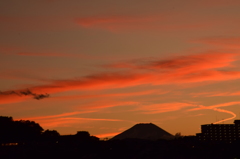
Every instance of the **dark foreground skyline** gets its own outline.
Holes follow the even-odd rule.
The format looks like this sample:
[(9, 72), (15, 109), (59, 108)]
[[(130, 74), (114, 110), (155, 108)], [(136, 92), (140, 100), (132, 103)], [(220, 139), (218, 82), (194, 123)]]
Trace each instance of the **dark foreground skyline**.
[[(61, 135), (55, 130), (44, 130), (39, 124), (32, 121), (15, 121), (10, 117), (4, 117), (0, 116), (0, 153), (2, 158), (7, 158), (11, 159), (15, 158), (24, 159), (48, 159), (57, 158), (62, 159), (71, 158), (94, 159), (110, 159), (114, 158), (119, 159), (157, 159), (161, 158), (166, 159), (173, 159), (177, 158), (181, 159), (228, 159), (239, 158), (240, 156), (239, 148), (240, 144), (240, 140), (238, 139), (231, 142), (212, 140), (201, 141), (195, 136), (183, 136), (177, 135), (173, 138), (169, 139), (142, 139), (138, 137), (127, 138), (106, 140), (99, 140), (99, 138), (92, 136), (86, 131), (79, 131), (74, 135)], [(158, 128), (153, 124), (138, 124), (126, 131), (131, 134), (135, 130), (134, 134), (138, 134), (136, 131), (143, 131), (142, 128), (153, 127), (148, 131), (157, 130), (162, 130), (158, 133), (163, 133), (162, 129)], [(156, 137), (156, 133), (150, 133), (149, 133)], [(139, 134), (146, 135), (146, 129), (145, 132)]]

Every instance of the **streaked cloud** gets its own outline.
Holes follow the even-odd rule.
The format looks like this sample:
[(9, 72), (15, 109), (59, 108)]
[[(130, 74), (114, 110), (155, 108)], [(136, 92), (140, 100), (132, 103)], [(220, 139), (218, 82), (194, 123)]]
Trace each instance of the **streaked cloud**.
[(105, 108), (108, 108), (120, 106), (134, 106), (139, 104), (139, 102), (131, 101), (115, 101), (111, 99), (105, 99), (101, 100), (97, 100), (99, 101), (88, 103), (90, 104), (76, 106), (76, 108), (82, 110), (82, 109), (87, 110), (97, 110)]
[[(122, 71), (117, 68), (112, 68), (115, 69), (111, 72), (106, 72), (100, 73), (78, 78), (66, 80), (53, 80), (48, 82), (48, 84), (29, 87), (29, 91), (34, 92), (34, 94), (50, 94), (60, 92), (70, 91), (75, 90), (105, 90), (131, 87), (143, 85), (158, 85), (171, 84), (194, 83), (200, 82), (219, 81), (225, 81), (239, 79), (240, 77), (240, 71), (230, 70), (235, 67), (232, 63), (238, 60), (238, 54), (230, 53), (224, 53), (210, 52), (200, 54), (190, 55), (175, 57), (167, 59), (151, 60), (141, 61), (133, 63), (134, 67), (126, 68), (128, 69)], [(19, 92), (22, 90), (12, 90), (15, 92)], [(9, 92), (8, 90), (3, 92)]]
[(69, 127), (75, 124), (88, 123), (88, 122), (99, 121), (105, 121), (116, 122), (121, 121), (123, 120), (113, 119), (106, 119), (92, 118), (88, 118), (72, 117), (74, 118), (69, 117), (67, 118), (55, 118), (47, 119), (35, 120), (36, 122), (41, 123), (41, 126), (45, 129), (51, 128), (50, 129), (57, 127)]
[(26, 117), (22, 119), (23, 118), (19, 119), (15, 119), (18, 120), (31, 120), (46, 119), (53, 118), (64, 117), (71, 116), (79, 114), (87, 113), (94, 112), (92, 111), (75, 111), (73, 112), (64, 113), (60, 114), (52, 115), (45, 116), (31, 117)]
[[(86, 17), (78, 18), (75, 21), (77, 24), (85, 28), (104, 29), (106, 30), (115, 32), (116, 31), (125, 31), (129, 30), (134, 31), (138, 30), (153, 31), (163, 31), (184, 30), (193, 30), (207, 28), (211, 27), (219, 23), (217, 22), (213, 22), (209, 21), (208, 23), (190, 21), (186, 21), (186, 19), (182, 19), (182, 17), (188, 15), (181, 14), (182, 16), (179, 16), (179, 13), (161, 13), (158, 15), (134, 15), (136, 16), (130, 15), (102, 15)], [(176, 18), (181, 19), (183, 20), (176, 21)]]
[(17, 103), (22, 102), (33, 98), (29, 97), (30, 96), (20, 96), (13, 94), (9, 95), (5, 96), (7, 95), (0, 95), (0, 104), (4, 104)]
[(116, 93), (111, 93), (103, 94), (105, 93), (93, 94), (76, 95), (70, 96), (61, 96), (51, 97), (51, 100), (69, 100), (80, 99), (99, 98), (107, 98), (105, 97), (114, 98), (123, 98), (127, 97), (142, 96), (150, 95), (155, 94), (159, 95), (168, 93), (171, 91), (157, 90), (143, 90), (145, 91), (132, 92)]
[(225, 36), (218, 36), (214, 37), (209, 37), (197, 39), (192, 42), (203, 43), (205, 44), (217, 46), (221, 48), (221, 47), (225, 47), (233, 49), (240, 49), (240, 37), (236, 36), (235, 37)]
[(87, 113), (91, 113), (93, 111), (76, 111), (72, 112), (64, 113), (60, 114), (44, 116), (30, 117), (25, 117), (17, 119), (14, 120), (33, 120), (41, 124), (41, 125), (44, 129), (58, 127), (67, 127), (77, 123), (77, 124), (89, 122), (96, 121), (106, 121), (115, 122), (122, 121), (124, 120), (117, 119), (113, 119), (95, 118), (87, 118), (77, 117), (76, 115)]
[(168, 112), (175, 111), (185, 108), (191, 107), (195, 107), (197, 105), (189, 103), (184, 103), (174, 102), (172, 103), (166, 103), (152, 104), (148, 104), (140, 105), (133, 111), (140, 111), (141, 113), (148, 114), (154, 114)]
[(80, 18), (76, 19), (76, 23), (83, 27), (88, 28), (101, 28), (114, 31), (116, 30), (129, 29), (143, 29), (151, 27), (150, 25), (149, 27), (149, 23), (155, 23), (163, 20), (163, 16), (91, 16), (93, 17), (88, 17)]
[(231, 91), (233, 92), (227, 91), (222, 92), (224, 91), (220, 92), (221, 91), (215, 91), (213, 92), (204, 92), (194, 93), (190, 93), (191, 96), (196, 97), (210, 97), (225, 96), (238, 96), (240, 95), (240, 91)]
[(31, 52), (20, 52), (18, 53), (17, 54), (17, 55), (24, 56), (32, 56), (47, 57), (84, 57), (84, 55), (78, 54), (73, 54), (61, 53), (47, 52), (49, 53), (43, 52), (35, 52), (37, 53)]
[(116, 136), (117, 135), (121, 133), (122, 132), (111, 132), (113, 133), (108, 133), (93, 135), (99, 138), (103, 138)]

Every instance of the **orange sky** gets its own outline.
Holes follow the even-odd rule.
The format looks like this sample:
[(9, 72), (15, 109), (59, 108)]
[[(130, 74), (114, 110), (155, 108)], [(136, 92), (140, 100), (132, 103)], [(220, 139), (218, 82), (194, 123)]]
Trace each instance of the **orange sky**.
[[(233, 120), (239, 118), (240, 94), (240, 41), (239, 0), (167, 0), (131, 1), (123, 0), (119, 1), (103, 0), (82, 1), (76, 0), (43, 0), (39, 1), (23, 0), (1, 0), (0, 10), (0, 115), (11, 116), (15, 119), (35, 120), (45, 129), (54, 129), (63, 134), (74, 134), (78, 131), (84, 130), (100, 137), (108, 137), (123, 131), (140, 122), (151, 122), (173, 134), (180, 132), (184, 135), (193, 135), (200, 132), (200, 124), (219, 123), (233, 123)], [(49, 94), (49, 97), (37, 100), (34, 95)], [(23, 95), (24, 91), (31, 91), (31, 94)]]

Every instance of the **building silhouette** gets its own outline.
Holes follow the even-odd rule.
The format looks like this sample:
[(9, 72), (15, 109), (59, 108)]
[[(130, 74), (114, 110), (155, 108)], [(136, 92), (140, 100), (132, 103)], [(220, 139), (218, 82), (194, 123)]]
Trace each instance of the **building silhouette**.
[(197, 133), (196, 136), (199, 141), (212, 142), (224, 142), (231, 143), (235, 141), (240, 140), (240, 120), (236, 120), (235, 119), (234, 124), (209, 124), (201, 125), (201, 133)]

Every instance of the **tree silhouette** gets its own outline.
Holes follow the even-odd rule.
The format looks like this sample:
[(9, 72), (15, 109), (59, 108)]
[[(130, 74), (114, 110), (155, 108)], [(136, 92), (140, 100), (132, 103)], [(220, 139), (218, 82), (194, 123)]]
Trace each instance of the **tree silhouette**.
[(37, 139), (41, 134), (43, 130), (43, 129), (39, 124), (34, 122), (35, 121), (24, 120), (14, 121), (12, 117), (0, 116), (0, 142), (5, 142), (3, 143), (10, 142), (19, 142), (32, 141)]
[(0, 142), (5, 142), (9, 141), (14, 134), (14, 122), (12, 117), (2, 116), (0, 116)]
[(57, 137), (61, 135), (55, 130), (50, 130), (48, 129), (46, 130), (42, 133), (43, 138), (44, 137)]
[(48, 129), (44, 131), (41, 136), (42, 140), (49, 143), (55, 143), (53, 144), (58, 143), (59, 138), (60, 134), (55, 130), (48, 130)]
[(38, 138), (36, 137), (40, 137), (41, 133), (42, 133), (43, 129), (39, 124), (34, 122), (34, 121), (25, 120), (21, 120), (19, 121), (15, 121), (15, 129), (16, 135), (19, 139), (24, 140), (32, 140)]
[(175, 139), (178, 139), (183, 137), (181, 134), (181, 132), (179, 132), (175, 134)]
[(75, 135), (77, 139), (77, 140), (86, 141), (90, 140), (91, 138), (89, 132), (85, 131), (78, 131), (76, 135)]

